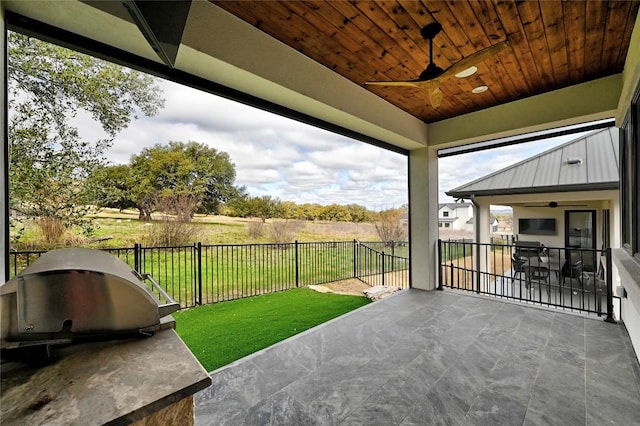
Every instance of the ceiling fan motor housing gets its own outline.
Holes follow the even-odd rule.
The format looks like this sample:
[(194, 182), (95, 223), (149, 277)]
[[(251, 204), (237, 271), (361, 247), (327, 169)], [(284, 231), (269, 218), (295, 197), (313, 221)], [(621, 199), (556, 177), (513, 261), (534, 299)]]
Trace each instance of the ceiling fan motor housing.
[(428, 40), (432, 40), (436, 35), (440, 33), (442, 29), (442, 25), (441, 24), (437, 22), (433, 22), (424, 26), (421, 30), (421, 34), (424, 39)]
[(423, 81), (424, 80), (430, 80), (437, 77), (442, 74), (444, 70), (433, 63), (429, 63), (427, 67), (420, 75), (419, 80)]

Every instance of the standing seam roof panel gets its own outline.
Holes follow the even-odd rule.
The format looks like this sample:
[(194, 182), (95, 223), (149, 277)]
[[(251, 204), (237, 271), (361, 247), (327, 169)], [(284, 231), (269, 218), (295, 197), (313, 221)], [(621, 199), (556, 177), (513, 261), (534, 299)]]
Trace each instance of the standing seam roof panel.
[(491, 179), (491, 183), (490, 188), (497, 187), (510, 187), (515, 173), (515, 169), (509, 169), (502, 173), (496, 175)]
[[(565, 146), (562, 150), (562, 161), (559, 176), (559, 185), (571, 185), (585, 183), (587, 178), (587, 167), (588, 161), (586, 149), (586, 139), (582, 139), (575, 143)], [(568, 164), (566, 161), (570, 159), (581, 159), (583, 163), (577, 164)]]
[(511, 184), (511, 188), (531, 187), (533, 184), (536, 171), (539, 160), (535, 159), (530, 162), (523, 164), (519, 167), (517, 175), (515, 174)]
[(589, 157), (589, 166), (587, 180), (588, 183), (614, 181), (618, 179), (618, 169), (615, 158), (611, 137), (608, 132), (602, 132), (594, 136), (593, 142), (587, 145), (587, 154)]
[[(514, 190), (535, 188), (546, 191), (553, 191), (556, 186), (564, 188), (573, 185), (579, 185), (615, 182), (619, 182), (619, 133), (616, 127), (593, 132), (533, 157), (448, 191), (460, 194), (471, 194), (482, 191), (491, 192), (498, 194), (502, 191), (513, 193)], [(566, 165), (568, 158), (579, 158), (583, 160), (582, 164)]]
[(558, 175), (559, 165), (562, 161), (562, 156), (560, 151), (554, 151), (540, 157), (540, 158), (533, 184), (535, 187), (557, 185), (559, 181), (559, 173)]

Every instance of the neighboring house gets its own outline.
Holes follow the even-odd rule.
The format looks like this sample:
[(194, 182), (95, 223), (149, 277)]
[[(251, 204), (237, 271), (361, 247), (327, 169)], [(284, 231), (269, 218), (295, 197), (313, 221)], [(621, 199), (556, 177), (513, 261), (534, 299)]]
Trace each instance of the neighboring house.
[(471, 203), (465, 202), (458, 202), (454, 203), (439, 203), (438, 227), (442, 229), (473, 231), (472, 221), (470, 224), (469, 221), (473, 216), (473, 207)]
[[(473, 225), (474, 221), (473, 214), (473, 207), (472, 203), (464, 202), (458, 202), (454, 203), (439, 203), (439, 213), (438, 226), (442, 229), (458, 230), (472, 232), (474, 231)], [(496, 217), (491, 216), (490, 233), (494, 233), (498, 231), (498, 221)]]
[[(490, 233), (493, 234), (498, 232), (499, 225), (499, 221), (498, 220), (495, 216), (491, 215), (490, 222)], [(467, 221), (467, 225), (471, 226), (470, 230), (473, 231), (472, 227), (474, 222), (474, 218), (472, 217)]]
[(514, 235), (520, 240), (537, 240), (549, 247), (582, 247), (587, 248), (620, 247), (619, 204), (619, 129), (612, 128), (593, 132), (513, 165), (448, 191), (447, 195), (462, 199), (475, 199), (482, 220), (487, 222), (487, 226), (481, 226), (480, 242), (489, 242), (489, 236), (483, 229), (489, 229), (489, 205), (507, 205), (513, 208)]

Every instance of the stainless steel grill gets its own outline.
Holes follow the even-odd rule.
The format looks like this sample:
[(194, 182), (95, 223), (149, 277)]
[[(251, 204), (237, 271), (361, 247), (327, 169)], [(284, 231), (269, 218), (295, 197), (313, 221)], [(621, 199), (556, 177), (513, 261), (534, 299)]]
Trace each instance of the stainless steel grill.
[[(152, 334), (160, 326), (161, 318), (178, 310), (180, 305), (174, 302), (150, 276), (141, 276), (120, 259), (103, 251), (77, 248), (48, 251), (17, 276), (0, 286), (1, 347), (4, 355), (9, 350), (28, 347), (73, 343), (77, 341), (118, 338), (124, 336)], [(150, 281), (156, 292), (167, 302), (163, 304), (144, 282), (146, 278)]]

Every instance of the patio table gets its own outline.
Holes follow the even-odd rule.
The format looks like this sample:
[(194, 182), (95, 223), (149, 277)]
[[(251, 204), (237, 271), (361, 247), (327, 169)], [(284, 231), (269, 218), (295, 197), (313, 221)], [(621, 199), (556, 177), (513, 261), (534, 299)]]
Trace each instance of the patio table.
[(543, 261), (537, 257), (523, 258), (525, 261), (524, 265), (525, 270), (531, 268), (546, 268), (549, 272), (553, 272), (558, 279), (564, 260), (564, 259), (559, 257), (555, 257), (551, 256), (553, 257), (548, 257), (548, 261)]

